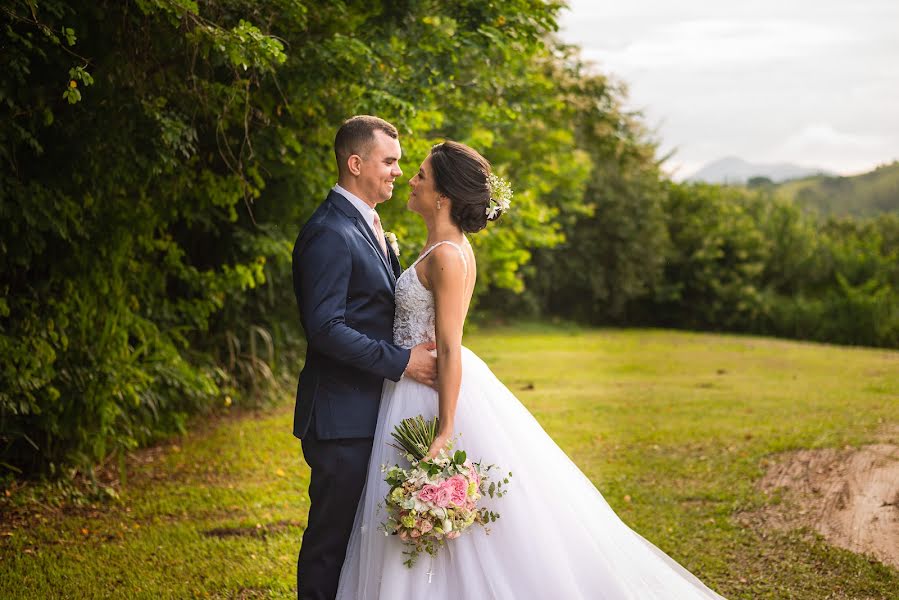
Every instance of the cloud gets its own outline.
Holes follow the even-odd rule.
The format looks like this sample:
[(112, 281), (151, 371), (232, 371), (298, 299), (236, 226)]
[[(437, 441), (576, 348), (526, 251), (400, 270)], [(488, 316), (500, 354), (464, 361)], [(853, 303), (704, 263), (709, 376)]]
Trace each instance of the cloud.
[(789, 150), (806, 150), (813, 146), (825, 145), (831, 147), (840, 147), (852, 149), (857, 149), (874, 145), (885, 144), (888, 140), (884, 136), (855, 134), (838, 131), (828, 124), (813, 124), (806, 127), (786, 140), (782, 147)]
[(668, 166), (689, 171), (724, 156), (735, 155), (756, 162), (786, 161), (829, 169), (840, 173), (855, 172), (899, 158), (899, 111), (895, 111), (895, 98), (899, 97), (899, 37), (895, 33), (895, 23), (899, 22), (899, 3), (894, 0), (869, 0), (851, 5), (839, 0), (764, 0), (741, 4), (708, 0), (684, 0), (674, 3), (657, 0), (630, 0), (626, 3), (571, 0), (571, 11), (561, 17), (561, 39), (582, 46), (584, 58), (597, 63), (601, 71), (625, 82), (630, 92), (628, 107), (644, 110), (648, 125), (656, 128), (663, 152), (678, 149)]
[(659, 25), (641, 33), (640, 37), (624, 45), (619, 43), (607, 48), (601, 43), (589, 47), (585, 55), (614, 71), (627, 72), (646, 69), (675, 69), (692, 72), (724, 67), (739, 68), (749, 65), (807, 57), (820, 57), (824, 54), (838, 52), (840, 47), (861, 40), (859, 35), (834, 26), (787, 20), (767, 20), (751, 22), (717, 19), (698, 19)]
[(773, 146), (767, 156), (774, 160), (787, 160), (802, 164), (818, 166), (844, 172), (855, 172), (867, 170), (881, 162), (888, 162), (888, 158), (895, 157), (895, 141), (884, 135), (865, 134), (840, 131), (825, 122), (808, 125), (790, 135), (780, 143)]

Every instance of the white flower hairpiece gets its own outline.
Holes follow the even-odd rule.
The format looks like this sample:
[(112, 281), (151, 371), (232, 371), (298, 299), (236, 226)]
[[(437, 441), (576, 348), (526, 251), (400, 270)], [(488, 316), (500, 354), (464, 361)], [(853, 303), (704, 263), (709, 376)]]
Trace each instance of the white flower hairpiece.
[(488, 185), (490, 192), (490, 199), (486, 208), (486, 214), (491, 221), (496, 218), (500, 212), (505, 212), (509, 210), (511, 200), (513, 193), (511, 185), (508, 181), (492, 173), (488, 175)]

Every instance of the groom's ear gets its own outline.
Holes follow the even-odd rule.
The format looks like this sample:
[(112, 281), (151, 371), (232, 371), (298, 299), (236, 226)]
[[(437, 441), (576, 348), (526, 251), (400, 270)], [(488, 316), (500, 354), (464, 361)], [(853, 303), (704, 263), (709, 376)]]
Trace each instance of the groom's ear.
[(350, 174), (357, 176), (361, 173), (362, 158), (356, 154), (352, 154), (347, 160), (347, 167)]

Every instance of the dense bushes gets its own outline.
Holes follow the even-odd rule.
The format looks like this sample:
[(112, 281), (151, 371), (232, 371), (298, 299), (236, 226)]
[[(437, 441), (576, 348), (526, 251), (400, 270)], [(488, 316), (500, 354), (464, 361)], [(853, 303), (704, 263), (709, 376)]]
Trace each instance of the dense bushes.
[[(679, 248), (668, 263), (666, 278), (673, 285), (684, 285), (683, 293), (674, 295), (674, 303), (653, 301), (670, 324), (754, 332), (830, 342), (898, 347), (899, 339), (899, 251), (888, 240), (894, 233), (899, 218), (889, 214), (865, 222), (834, 218), (820, 222), (794, 205), (738, 189), (695, 186), (673, 186), (669, 199), (672, 243)], [(677, 233), (686, 217), (674, 208), (684, 196), (699, 198), (703, 207), (694, 207), (693, 216), (706, 219), (704, 243), (698, 247)]]
[[(605, 193), (591, 216), (580, 219), (569, 230), (566, 245), (540, 251), (536, 261), (551, 273), (534, 270), (528, 284), (532, 306), (555, 315), (578, 317), (590, 322), (749, 332), (829, 342), (899, 348), (899, 215), (889, 213), (865, 220), (831, 217), (823, 221), (792, 203), (773, 198), (763, 192), (711, 185), (666, 183), (660, 196), (655, 188), (638, 198), (624, 198), (616, 203), (614, 194)], [(629, 261), (641, 265), (627, 278), (620, 264)], [(636, 281), (641, 285), (628, 287), (628, 281)]]
[(773, 285), (770, 303), (762, 321), (755, 330), (779, 335), (839, 343), (880, 346), (899, 348), (899, 248), (895, 241), (899, 231), (899, 214), (886, 214), (870, 220), (830, 219), (820, 224), (817, 234), (809, 237), (806, 243), (810, 250), (806, 268), (797, 272), (790, 290), (778, 290)]
[[(549, 40), (560, 4), (514, 0), (495, 5), (476, 1), (397, 3), (153, 0), (72, 3), (61, 0), (24, 0), (3, 3), (0, 152), (0, 286), (0, 462), (11, 471), (36, 474), (61, 465), (85, 465), (183, 427), (187, 415), (233, 399), (242, 402), (281, 375), (289, 384), (298, 373), (302, 339), (290, 286), (289, 254), (296, 232), (335, 180), (331, 144), (337, 125), (350, 114), (377, 113), (400, 127), (407, 171), (415, 169), (433, 143), (447, 136), (476, 145), (517, 185), (516, 209), (493, 234), (473, 236), (482, 267), (479, 292), (489, 287), (521, 288), (520, 267), (535, 249), (561, 240), (556, 216), (580, 204), (591, 160), (574, 145), (570, 124), (576, 109), (556, 87), (555, 78), (578, 68), (576, 59)], [(381, 213), (408, 257), (424, 239), (422, 225), (404, 210), (407, 191), (401, 188)], [(597, 96), (615, 123), (619, 96), (608, 89)]]
[[(7, 467), (32, 473), (63, 463), (89, 464), (113, 451), (128, 449), (160, 432), (182, 429), (186, 415), (229, 393), (235, 379), (208, 355), (222, 334), (211, 327), (224, 307), (264, 281), (265, 255), (232, 243), (226, 251), (209, 250), (248, 226), (239, 216), (245, 199), (258, 194), (251, 163), (230, 169), (220, 154), (230, 139), (245, 136), (242, 116), (233, 112), (236, 103), (282, 60), (281, 43), (259, 35), (243, 22), (228, 30), (191, 19), (173, 3), (93, 3), (75, 8), (62, 1), (10, 3), (5, 9), (2, 91), (4, 122), (0, 135), (3, 169), (0, 175), (0, 266), (4, 296), (0, 309), (0, 451)], [(240, 74), (245, 60), (249, 75)]]

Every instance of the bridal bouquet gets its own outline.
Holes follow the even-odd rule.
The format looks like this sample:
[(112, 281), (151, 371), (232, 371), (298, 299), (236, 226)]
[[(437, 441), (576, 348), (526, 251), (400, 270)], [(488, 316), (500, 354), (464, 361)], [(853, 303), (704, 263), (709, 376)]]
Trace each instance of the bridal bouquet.
[(403, 452), (410, 465), (407, 469), (396, 465), (382, 468), (390, 488), (385, 500), (388, 519), (381, 525), (386, 535), (398, 535), (408, 548), (404, 553), (408, 558), (403, 563), (411, 569), (422, 550), (435, 557), (444, 541), (455, 539), (474, 524), (484, 526), (501, 516), (478, 504), (483, 496), (500, 497), (507, 493), (503, 486), (508, 483), (511, 472), (499, 481), (490, 481), (489, 473), (496, 465), (483, 466), (468, 459), (464, 451), (458, 450), (451, 455), (445, 448), (433, 460), (424, 460), (430, 446), (436, 436), (438, 420), (426, 421), (421, 415), (403, 420), (391, 434), (397, 444), (392, 446)]

